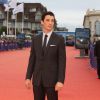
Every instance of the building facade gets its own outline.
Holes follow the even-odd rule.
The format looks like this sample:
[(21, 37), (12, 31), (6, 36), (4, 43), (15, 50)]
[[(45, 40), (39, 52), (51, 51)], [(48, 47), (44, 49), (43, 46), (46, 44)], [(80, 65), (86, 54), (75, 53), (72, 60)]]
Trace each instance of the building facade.
[(94, 9), (90, 11), (89, 9), (88, 9), (85, 16), (84, 15), (84, 19), (83, 24), (84, 28), (90, 28), (91, 36), (92, 37), (95, 35), (100, 35), (100, 10), (94, 10)]
[[(13, 34), (15, 30), (15, 20), (16, 22), (16, 28), (18, 32), (22, 32), (22, 28), (23, 30), (23, 32), (26, 33), (31, 33), (29, 32), (33, 33), (38, 30), (41, 30), (40, 19), (41, 21), (41, 15), (45, 12), (47, 11), (46, 7), (45, 7), (40, 3), (24, 3), (24, 12), (17, 13), (17, 14), (15, 17), (12, 13), (12, 9), (9, 10), (8, 19), (9, 19), (8, 22), (9, 30), (9, 34)], [(4, 11), (5, 8), (4, 7), (1, 3), (0, 6), (0, 27), (3, 26), (7, 26), (7, 12)]]

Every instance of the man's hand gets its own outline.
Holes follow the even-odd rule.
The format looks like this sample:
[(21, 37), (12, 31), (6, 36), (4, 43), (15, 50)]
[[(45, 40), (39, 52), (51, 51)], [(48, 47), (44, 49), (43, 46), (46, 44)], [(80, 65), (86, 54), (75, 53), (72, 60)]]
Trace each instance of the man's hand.
[(63, 85), (63, 83), (59, 82), (57, 82), (55, 86), (55, 91), (58, 91), (62, 89)]
[(31, 80), (30, 79), (26, 79), (25, 81), (25, 85), (27, 89), (30, 89), (31, 87)]

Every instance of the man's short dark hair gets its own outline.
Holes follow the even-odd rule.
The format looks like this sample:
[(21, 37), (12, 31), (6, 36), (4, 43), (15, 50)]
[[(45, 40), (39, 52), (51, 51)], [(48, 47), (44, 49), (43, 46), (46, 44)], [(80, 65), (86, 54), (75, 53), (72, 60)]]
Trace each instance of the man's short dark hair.
[(53, 12), (49, 11), (44, 13), (43, 14), (41, 18), (42, 22), (43, 20), (44, 22), (45, 16), (49, 15), (54, 17), (55, 20), (55, 16)]

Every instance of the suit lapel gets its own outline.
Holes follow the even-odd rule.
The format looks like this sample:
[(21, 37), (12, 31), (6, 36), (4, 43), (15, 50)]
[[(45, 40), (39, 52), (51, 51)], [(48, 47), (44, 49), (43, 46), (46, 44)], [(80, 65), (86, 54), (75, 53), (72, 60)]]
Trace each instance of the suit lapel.
[(42, 38), (43, 34), (41, 33), (39, 36), (38, 41), (37, 39), (37, 44), (39, 48), (38, 48), (41, 54), (42, 52)]

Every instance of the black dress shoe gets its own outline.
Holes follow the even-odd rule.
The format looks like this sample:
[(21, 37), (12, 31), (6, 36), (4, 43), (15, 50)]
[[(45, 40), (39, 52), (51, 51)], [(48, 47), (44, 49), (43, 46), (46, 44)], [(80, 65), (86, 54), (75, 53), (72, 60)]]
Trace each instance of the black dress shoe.
[(100, 76), (98, 76), (98, 79), (100, 79)]

